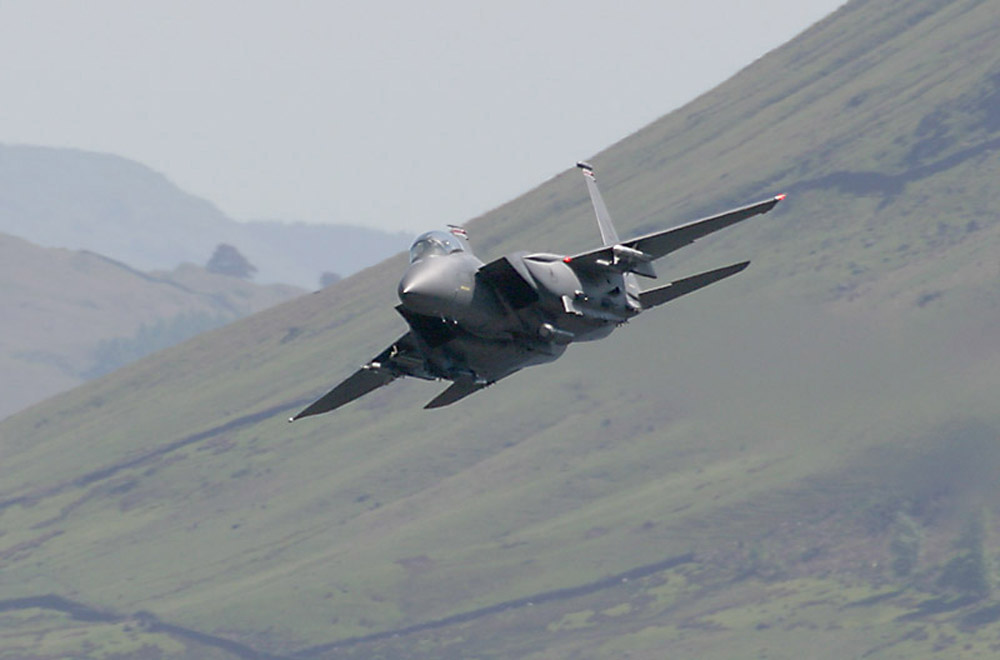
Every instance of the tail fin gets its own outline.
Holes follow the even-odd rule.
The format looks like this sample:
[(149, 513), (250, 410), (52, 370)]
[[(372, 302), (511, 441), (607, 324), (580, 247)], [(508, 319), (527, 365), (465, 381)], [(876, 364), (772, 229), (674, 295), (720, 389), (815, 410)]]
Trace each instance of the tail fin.
[(590, 164), (578, 161), (577, 165), (583, 172), (595, 212), (604, 246), (616, 245), (620, 242), (608, 211), (597, 186), (593, 168)]

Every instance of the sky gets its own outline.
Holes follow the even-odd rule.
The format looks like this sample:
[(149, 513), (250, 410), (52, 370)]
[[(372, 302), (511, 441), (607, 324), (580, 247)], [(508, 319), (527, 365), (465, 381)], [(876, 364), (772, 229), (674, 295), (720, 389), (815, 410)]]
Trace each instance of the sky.
[(505, 202), (600, 151), (715, 86), (836, 9), (844, 0), (621, 0), (471, 2), (467, 0), (381, 1), (133, 0), (0, 0), (0, 143), (69, 147), (121, 155), (156, 169), (187, 192), (206, 198), (233, 218), (340, 223), (415, 233), (449, 223), (460, 224)]

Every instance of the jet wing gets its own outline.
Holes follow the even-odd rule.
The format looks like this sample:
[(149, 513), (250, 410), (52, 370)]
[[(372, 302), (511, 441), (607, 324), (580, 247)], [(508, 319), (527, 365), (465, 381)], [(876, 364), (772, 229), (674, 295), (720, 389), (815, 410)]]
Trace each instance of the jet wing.
[(349, 377), (319, 399), (291, 418), (290, 422), (306, 417), (332, 411), (382, 386), (386, 385), (399, 377), (407, 375), (419, 375), (417, 366), (423, 363), (423, 357), (410, 334), (407, 333)]
[[(746, 219), (769, 211), (786, 196), (779, 195), (773, 198), (685, 224), (677, 227), (627, 240), (615, 245), (599, 248), (565, 258), (566, 262), (575, 267), (602, 267), (614, 263), (616, 258), (621, 258), (621, 247), (626, 248), (627, 255), (634, 261), (644, 263), (660, 258), (705, 236)], [(645, 275), (640, 268), (632, 271)]]

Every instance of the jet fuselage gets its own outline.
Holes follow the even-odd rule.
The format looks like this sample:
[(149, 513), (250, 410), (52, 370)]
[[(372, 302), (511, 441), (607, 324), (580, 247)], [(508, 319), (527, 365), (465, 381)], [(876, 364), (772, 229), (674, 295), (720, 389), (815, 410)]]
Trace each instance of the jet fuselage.
[(396, 308), (410, 327), (406, 333), (337, 386), (291, 419), (329, 412), (401, 377), (449, 380), (453, 383), (424, 407), (435, 408), (450, 405), (527, 366), (553, 361), (562, 355), (570, 343), (600, 339), (640, 313), (739, 273), (749, 265), (746, 261), (685, 277), (650, 289), (640, 290), (635, 276), (657, 278), (652, 262), (713, 232), (771, 210), (785, 195), (781, 195), (682, 225), (621, 241), (599, 192), (591, 165), (579, 162), (592, 201), (603, 245), (571, 256), (546, 253), (518, 252), (484, 263), (469, 250), (464, 229), (428, 232), (418, 237), (410, 249), (410, 263), (397, 287), (400, 303)]
[[(570, 342), (596, 340), (607, 336), (614, 328), (639, 313), (636, 285), (628, 274), (604, 271), (593, 276), (573, 270), (562, 255), (517, 253), (504, 257), (505, 278), (520, 293), (511, 300), (497, 296), (495, 284), (484, 282), (477, 274), (486, 266), (459, 239), (440, 232), (428, 232), (417, 239), (411, 252), (411, 263), (398, 284), (401, 312), (408, 320), (438, 318), (448, 332), (448, 341), (432, 352), (430, 372), (440, 377), (454, 378), (458, 374), (468, 373), (489, 381), (496, 380), (525, 366), (548, 362), (560, 356)], [(433, 244), (432, 249), (421, 245), (429, 242)]]

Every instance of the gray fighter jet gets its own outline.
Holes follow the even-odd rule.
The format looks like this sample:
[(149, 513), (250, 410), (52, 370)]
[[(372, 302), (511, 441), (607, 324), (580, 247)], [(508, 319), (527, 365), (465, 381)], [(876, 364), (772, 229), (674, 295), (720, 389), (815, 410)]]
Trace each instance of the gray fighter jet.
[(638, 314), (742, 271), (749, 261), (701, 273), (654, 288), (641, 291), (636, 276), (656, 278), (652, 262), (715, 231), (771, 210), (784, 195), (673, 228), (622, 241), (618, 236), (596, 184), (593, 168), (587, 163), (577, 163), (585, 176), (604, 246), (574, 255), (518, 252), (484, 263), (472, 254), (464, 229), (452, 226), (450, 232), (432, 231), (417, 237), (410, 250), (410, 264), (397, 288), (401, 304), (395, 307), (408, 324), (410, 330), (339, 385), (289, 420), (329, 412), (404, 375), (427, 380), (449, 380), (453, 383), (424, 407), (436, 408), (452, 404), (528, 366), (550, 362), (561, 356), (571, 342), (599, 340)]

